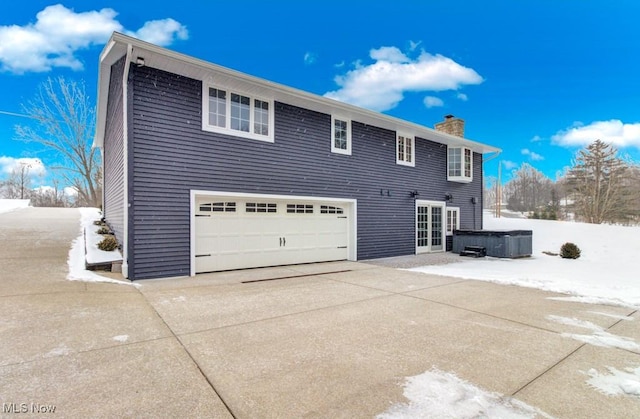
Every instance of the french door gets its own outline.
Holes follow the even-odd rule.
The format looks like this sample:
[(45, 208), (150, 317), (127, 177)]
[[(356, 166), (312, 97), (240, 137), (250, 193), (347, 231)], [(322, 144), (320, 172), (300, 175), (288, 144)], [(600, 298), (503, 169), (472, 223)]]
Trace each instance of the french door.
[(436, 201), (426, 201), (416, 200), (416, 253), (437, 252), (444, 250), (445, 208), (445, 203)]

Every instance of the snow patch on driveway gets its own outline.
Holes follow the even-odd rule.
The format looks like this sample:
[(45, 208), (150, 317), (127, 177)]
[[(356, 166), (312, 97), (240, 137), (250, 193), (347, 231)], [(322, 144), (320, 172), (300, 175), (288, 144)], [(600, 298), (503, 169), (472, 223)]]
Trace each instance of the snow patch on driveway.
[(587, 373), (591, 378), (587, 380), (588, 384), (606, 395), (615, 396), (623, 395), (640, 397), (640, 367), (636, 368), (627, 368), (624, 372), (612, 367), (607, 367), (609, 374), (600, 374), (596, 369), (590, 369)]
[(410, 402), (395, 405), (385, 412), (376, 417), (380, 419), (396, 419), (424, 417), (443, 418), (477, 418), (481, 417), (492, 418), (533, 418), (538, 416), (552, 418), (547, 414), (518, 400), (483, 390), (459, 378), (453, 374), (433, 369), (420, 375), (407, 378), (405, 382), (404, 395)]

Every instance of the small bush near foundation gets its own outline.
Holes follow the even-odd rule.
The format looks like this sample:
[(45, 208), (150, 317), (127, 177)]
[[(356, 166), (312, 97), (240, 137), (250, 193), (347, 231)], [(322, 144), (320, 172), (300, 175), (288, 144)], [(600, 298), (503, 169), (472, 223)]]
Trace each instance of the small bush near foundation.
[(569, 242), (562, 244), (560, 251), (560, 255), (562, 258), (571, 259), (576, 259), (580, 257), (581, 253), (581, 251), (577, 245), (573, 243)]
[(104, 226), (105, 224), (105, 222), (101, 220), (96, 220), (92, 223), (96, 226)]
[(107, 235), (102, 241), (98, 243), (97, 247), (101, 250), (106, 251), (112, 251), (117, 249), (118, 245), (118, 243), (114, 236), (110, 235)]
[(109, 228), (103, 226), (99, 229), (97, 230), (97, 234), (105, 235), (107, 234), (111, 234), (111, 232)]

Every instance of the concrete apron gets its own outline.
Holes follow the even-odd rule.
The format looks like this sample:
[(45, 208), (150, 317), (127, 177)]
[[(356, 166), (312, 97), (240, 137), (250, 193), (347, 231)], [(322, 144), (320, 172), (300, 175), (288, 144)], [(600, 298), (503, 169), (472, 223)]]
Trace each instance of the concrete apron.
[(636, 398), (607, 396), (586, 385), (586, 370), (613, 367), (619, 370), (640, 365), (640, 352), (596, 347), (565, 337), (561, 333), (589, 334), (585, 330), (549, 320), (550, 315), (591, 321), (617, 335), (640, 339), (637, 321), (624, 321), (605, 315), (628, 316), (633, 310), (550, 300), (555, 294), (529, 289), (427, 275), (359, 263), (341, 262), (204, 274), (197, 277), (142, 281), (139, 289), (124, 285), (71, 282), (66, 280), (66, 257), (72, 240), (79, 234), (78, 210), (29, 209), (0, 215), (0, 279), (0, 319), (5, 338), (0, 345), (0, 392), (3, 404), (28, 407), (54, 405), (60, 417), (124, 416), (291, 417), (371, 417), (407, 400), (402, 396), (403, 379), (435, 368), (452, 373), (484, 389), (514, 397), (557, 417), (640, 417), (640, 401)]

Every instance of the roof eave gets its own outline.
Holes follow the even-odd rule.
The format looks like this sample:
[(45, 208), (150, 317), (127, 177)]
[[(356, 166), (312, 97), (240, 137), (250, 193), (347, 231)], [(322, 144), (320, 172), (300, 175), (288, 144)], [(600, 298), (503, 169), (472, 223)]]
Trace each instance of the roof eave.
[[(276, 100), (290, 101), (294, 105), (303, 103), (309, 108), (323, 112), (331, 112), (342, 113), (349, 116), (354, 120), (387, 129), (411, 133), (416, 136), (447, 145), (460, 146), (466, 146), (481, 154), (501, 152), (498, 148), (472, 140), (447, 134), (428, 127), (377, 112), (273, 82), (253, 76), (174, 51), (116, 32), (114, 32), (109, 43), (105, 48), (101, 56), (99, 83), (99, 98), (104, 97), (103, 101), (98, 100), (98, 129), (94, 145), (101, 146), (104, 138), (104, 124), (106, 120), (106, 99), (108, 91), (110, 65), (125, 54), (128, 45), (133, 46), (137, 54), (152, 53), (154, 57), (145, 57), (148, 65), (151, 60), (146, 58), (153, 58), (154, 63), (161, 67), (176, 67), (175, 63), (184, 64), (180, 68), (186, 77), (194, 77), (194, 73), (209, 74), (218, 74), (274, 93)], [(123, 48), (117, 48), (118, 44)]]

